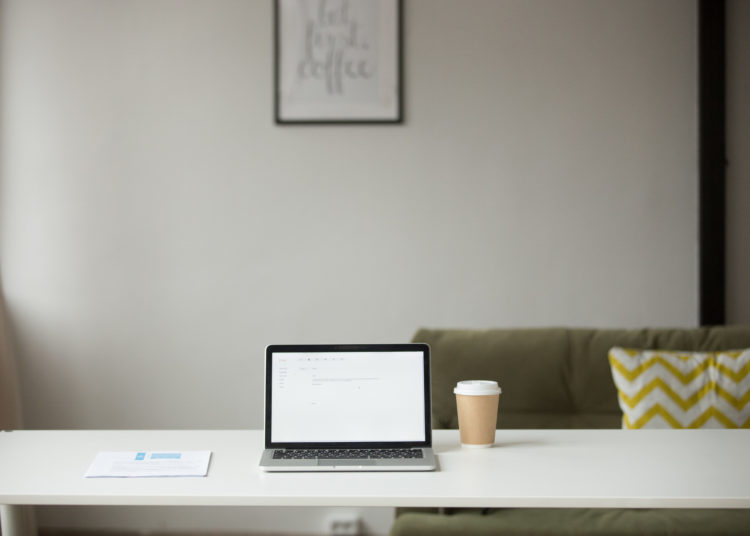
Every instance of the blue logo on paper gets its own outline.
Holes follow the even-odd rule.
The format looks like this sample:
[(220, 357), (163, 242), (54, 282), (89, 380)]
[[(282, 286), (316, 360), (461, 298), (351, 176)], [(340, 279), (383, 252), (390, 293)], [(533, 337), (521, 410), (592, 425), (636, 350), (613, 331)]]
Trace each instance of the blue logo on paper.
[(135, 460), (138, 461), (144, 460), (145, 458), (146, 453), (144, 452), (138, 452), (135, 457)]
[(152, 453), (150, 457), (150, 459), (180, 459), (181, 457), (181, 453)]

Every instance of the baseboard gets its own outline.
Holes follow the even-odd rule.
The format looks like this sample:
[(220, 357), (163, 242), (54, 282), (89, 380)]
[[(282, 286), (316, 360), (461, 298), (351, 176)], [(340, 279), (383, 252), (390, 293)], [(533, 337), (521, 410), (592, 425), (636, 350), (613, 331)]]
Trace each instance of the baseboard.
[(69, 529), (47, 528), (40, 528), (38, 532), (39, 536), (282, 536), (320, 536), (319, 534), (307, 533), (273, 533), (265, 532), (261, 533), (255, 532), (235, 532), (219, 531), (215, 532), (199, 531), (192, 532), (182, 531), (128, 531), (109, 529), (100, 530), (94, 529)]

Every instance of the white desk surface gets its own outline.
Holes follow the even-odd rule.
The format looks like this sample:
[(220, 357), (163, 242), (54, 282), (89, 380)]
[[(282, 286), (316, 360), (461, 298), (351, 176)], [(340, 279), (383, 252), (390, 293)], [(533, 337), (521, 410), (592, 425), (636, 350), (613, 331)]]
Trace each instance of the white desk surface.
[[(750, 430), (499, 430), (495, 448), (477, 450), (461, 449), (456, 431), (436, 431), (433, 438), (440, 468), (435, 472), (367, 473), (262, 473), (257, 466), (264, 443), (261, 431), (24, 431), (0, 432), (0, 505), (150, 505), (405, 506), (524, 507), (625, 507), (750, 508)], [(207, 478), (86, 479), (82, 476), (97, 452), (107, 450), (211, 450), (213, 454)]]

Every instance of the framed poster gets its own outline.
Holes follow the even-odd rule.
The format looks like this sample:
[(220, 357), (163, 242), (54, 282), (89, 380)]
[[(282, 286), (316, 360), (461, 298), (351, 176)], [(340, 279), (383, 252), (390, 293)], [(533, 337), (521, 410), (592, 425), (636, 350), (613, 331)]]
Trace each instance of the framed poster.
[(275, 119), (278, 124), (327, 123), (402, 123), (401, 46), (401, 0), (274, 0), (275, 28)]

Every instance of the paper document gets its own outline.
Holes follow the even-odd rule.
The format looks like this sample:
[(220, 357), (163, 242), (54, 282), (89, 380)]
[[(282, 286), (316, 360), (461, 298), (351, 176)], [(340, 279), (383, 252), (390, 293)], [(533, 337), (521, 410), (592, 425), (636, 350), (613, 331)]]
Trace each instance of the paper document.
[(207, 476), (211, 451), (128, 451), (126, 452), (99, 452), (86, 472), (84, 476), (88, 478), (101, 477), (164, 477), (187, 476)]

